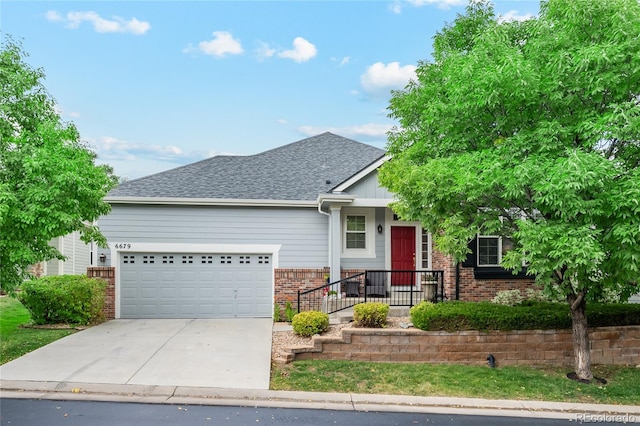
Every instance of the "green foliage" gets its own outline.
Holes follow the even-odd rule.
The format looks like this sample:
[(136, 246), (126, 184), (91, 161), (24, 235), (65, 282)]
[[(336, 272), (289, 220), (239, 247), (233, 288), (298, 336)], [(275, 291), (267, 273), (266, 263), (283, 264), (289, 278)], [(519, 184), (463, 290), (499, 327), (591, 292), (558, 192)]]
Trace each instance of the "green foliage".
[(291, 302), (286, 300), (285, 305), (285, 318), (286, 322), (291, 323), (294, 316), (298, 313), (296, 309), (293, 308)]
[[(486, 302), (473, 303), (469, 302), (450, 302), (435, 304), (423, 302), (411, 308), (410, 313), (412, 322), (415, 327), (424, 330), (444, 330), (450, 332), (465, 330), (487, 330), (566, 329), (571, 328), (571, 317), (567, 304), (544, 302), (526, 301), (514, 306), (509, 306)], [(589, 326), (613, 326), (640, 325), (640, 304), (597, 304), (588, 304)]]
[(35, 324), (53, 324), (58, 323), (81, 324), (88, 324), (100, 322), (104, 319), (102, 309), (104, 305), (106, 284), (103, 280), (88, 278), (84, 276), (50, 276), (24, 282), (18, 295), (19, 301), (28, 309)]
[(382, 328), (386, 325), (388, 312), (389, 312), (389, 305), (377, 302), (369, 302), (355, 305), (354, 308), (354, 319), (356, 327), (373, 328)]
[(30, 315), (27, 309), (14, 297), (1, 297), (0, 302), (0, 365), (6, 363), (38, 348), (75, 332), (77, 330), (68, 328), (57, 329), (48, 329), (27, 327), (31, 321)]
[(75, 126), (62, 120), (55, 108), (55, 102), (43, 86), (44, 71), (33, 68), (23, 60), (27, 55), (8, 37), (0, 50), (0, 149), (0, 247), (0, 287), (10, 293), (24, 280), (28, 266), (50, 259), (63, 259), (62, 254), (48, 244), (53, 239), (79, 230), (83, 241), (95, 241), (102, 245), (106, 244), (106, 240), (92, 223), (101, 216), (109, 212), (109, 205), (102, 199), (117, 182), (109, 167), (95, 165), (95, 156), (82, 141)]
[[(462, 261), (469, 253), (467, 242), (479, 233), (509, 237), (515, 245), (502, 259), (503, 266), (516, 272), (527, 264), (527, 272), (548, 292), (570, 302), (576, 321), (584, 322), (584, 300), (598, 300), (609, 291), (624, 301), (637, 290), (640, 265), (640, 56), (640, 6), (637, 0), (552, 0), (541, 2), (539, 17), (522, 22), (500, 22), (488, 1), (472, 2), (465, 13), (435, 36), (433, 60), (418, 63), (417, 80), (392, 96), (389, 115), (400, 123), (389, 135), (388, 151), (392, 158), (380, 168), (379, 181), (398, 197), (392, 208), (404, 220), (420, 221), (431, 234), (438, 249)], [(588, 379), (588, 334), (575, 338), (579, 377)]]
[(281, 314), (280, 305), (276, 302), (274, 302), (274, 309), (273, 318), (274, 322), (280, 322), (281, 320)]
[(514, 290), (509, 290), (499, 291), (496, 295), (490, 302), (501, 305), (509, 306), (513, 306), (518, 304), (522, 302), (524, 298), (521, 294), (520, 290), (516, 289), (512, 289)]
[(319, 311), (306, 311), (297, 314), (293, 317), (292, 322), (293, 331), (297, 334), (306, 337), (308, 337), (325, 332), (329, 326), (329, 315)]
[(509, 306), (513, 306), (527, 302), (559, 302), (561, 301), (548, 296), (543, 292), (545, 291), (528, 288), (523, 296), (521, 291), (517, 289), (499, 291), (491, 301), (492, 303)]

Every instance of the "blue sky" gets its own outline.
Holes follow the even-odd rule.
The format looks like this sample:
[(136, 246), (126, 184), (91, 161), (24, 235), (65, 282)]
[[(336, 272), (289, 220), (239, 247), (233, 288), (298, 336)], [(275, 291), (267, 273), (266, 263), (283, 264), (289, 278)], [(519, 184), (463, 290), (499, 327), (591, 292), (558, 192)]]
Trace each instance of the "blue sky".
[[(75, 122), (83, 138), (98, 153), (98, 162), (111, 164), (118, 176), (133, 179), (220, 154), (251, 155), (327, 131), (382, 148), (386, 147), (386, 132), (395, 124), (386, 116), (391, 89), (402, 89), (413, 75), (418, 61), (430, 59), (433, 34), (465, 10), (466, 0), (344, 1), (45, 1), (1, 0), (0, 5), (0, 32), (21, 41), (32, 66), (45, 69), (47, 89), (55, 99), (64, 120)], [(496, 1), (495, 11), (508, 19), (524, 19), (538, 13), (538, 1)]]

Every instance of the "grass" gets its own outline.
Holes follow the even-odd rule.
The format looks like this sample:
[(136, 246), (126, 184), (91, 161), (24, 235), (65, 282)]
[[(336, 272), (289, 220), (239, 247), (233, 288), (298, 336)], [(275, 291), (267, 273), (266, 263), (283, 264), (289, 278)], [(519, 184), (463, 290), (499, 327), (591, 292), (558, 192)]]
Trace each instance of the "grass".
[(489, 399), (534, 400), (608, 404), (640, 405), (640, 369), (633, 366), (593, 366), (594, 376), (607, 378), (607, 385), (583, 384), (565, 378), (570, 367), (544, 366), (533, 367), (517, 366), (492, 369), (488, 367), (444, 364), (401, 364), (346, 361), (299, 361), (286, 365), (276, 365), (272, 366), (271, 389), (324, 392), (348, 392), (352, 393), (427, 396), (469, 397)]
[(0, 365), (8, 362), (36, 349), (75, 332), (77, 330), (69, 329), (46, 329), (24, 328), (24, 326), (30, 324), (31, 320), (30, 314), (26, 308), (18, 301), (14, 298), (7, 296), (5, 297), (0, 297)]

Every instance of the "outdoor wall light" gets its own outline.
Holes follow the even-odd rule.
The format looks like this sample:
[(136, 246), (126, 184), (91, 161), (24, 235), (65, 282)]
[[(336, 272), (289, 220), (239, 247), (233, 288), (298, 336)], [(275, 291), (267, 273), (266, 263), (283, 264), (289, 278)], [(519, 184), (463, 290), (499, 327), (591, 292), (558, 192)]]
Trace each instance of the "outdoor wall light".
[(106, 261), (106, 255), (103, 253), (102, 252), (99, 256), (99, 260), (101, 263), (105, 263)]
[(380, 235), (383, 231), (383, 227), (380, 223), (377, 227), (377, 230)]

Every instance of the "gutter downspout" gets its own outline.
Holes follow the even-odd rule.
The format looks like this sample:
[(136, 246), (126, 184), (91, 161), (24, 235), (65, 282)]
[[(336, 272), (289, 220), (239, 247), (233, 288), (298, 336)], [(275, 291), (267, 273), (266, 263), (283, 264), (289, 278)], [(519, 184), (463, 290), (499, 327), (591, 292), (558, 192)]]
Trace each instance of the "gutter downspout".
[(327, 259), (329, 267), (331, 267), (332, 252), (331, 235), (332, 223), (331, 218), (331, 214), (323, 211), (322, 208), (322, 202), (318, 202), (318, 211), (319, 213), (327, 216), (328, 218), (328, 241), (327, 239), (328, 245), (328, 259)]
[(456, 261), (455, 281), (455, 300), (459, 300), (460, 284), (460, 263)]

